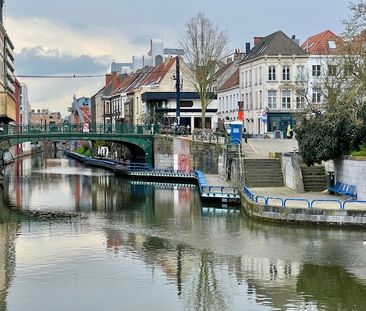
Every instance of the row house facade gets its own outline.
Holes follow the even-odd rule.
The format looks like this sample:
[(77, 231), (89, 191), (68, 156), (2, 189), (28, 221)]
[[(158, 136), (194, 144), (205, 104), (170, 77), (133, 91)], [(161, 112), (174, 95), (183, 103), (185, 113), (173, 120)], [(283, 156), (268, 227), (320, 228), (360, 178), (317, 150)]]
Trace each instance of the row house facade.
[(261, 136), (267, 133), (273, 133), (277, 131), (284, 133), (289, 125), (294, 126), (296, 122), (296, 113), (304, 109), (306, 100), (303, 88), (308, 57), (307, 53), (300, 47), (294, 38), (290, 38), (281, 31), (278, 31), (263, 38), (259, 37), (254, 37), (254, 46), (246, 56), (239, 64), (239, 78), (240, 96), (244, 106), (244, 126), (249, 134)]
[(314, 110), (321, 109), (325, 94), (324, 83), (328, 77), (336, 76), (340, 68), (338, 68), (339, 58), (343, 56), (344, 44), (343, 39), (335, 34), (331, 30), (327, 30), (312, 36), (306, 39), (301, 46), (309, 56), (306, 70), (308, 86), (307, 91), (307, 100)]
[(239, 65), (240, 61), (244, 58), (245, 54), (240, 52), (240, 50), (236, 50), (233, 54), (222, 67), (218, 70), (216, 74), (217, 78), (215, 83), (214, 90), (217, 94), (218, 115), (218, 122), (227, 121), (238, 121), (239, 102), (241, 101), (238, 78), (239, 74)]
[[(176, 83), (175, 79), (176, 71), (176, 57), (169, 58), (160, 65), (153, 67), (146, 67), (130, 74), (120, 75), (113, 75), (106, 87), (93, 96), (94, 105), (97, 102), (99, 94), (102, 93), (101, 98), (103, 102), (104, 111), (103, 116), (105, 123), (115, 124), (122, 123), (138, 125), (145, 124), (159, 124), (170, 126), (176, 122)], [(181, 68), (181, 96), (180, 109), (181, 113), (180, 124), (192, 128), (201, 127), (201, 105), (199, 96), (192, 84), (189, 82), (189, 78), (187, 74), (188, 67), (180, 60)], [(205, 127), (209, 128), (213, 128), (217, 122), (217, 114), (216, 100), (210, 103), (206, 113)]]
[(218, 119), (224, 121), (238, 121), (239, 105), (240, 99), (239, 76), (239, 67), (225, 82), (217, 91), (218, 103)]

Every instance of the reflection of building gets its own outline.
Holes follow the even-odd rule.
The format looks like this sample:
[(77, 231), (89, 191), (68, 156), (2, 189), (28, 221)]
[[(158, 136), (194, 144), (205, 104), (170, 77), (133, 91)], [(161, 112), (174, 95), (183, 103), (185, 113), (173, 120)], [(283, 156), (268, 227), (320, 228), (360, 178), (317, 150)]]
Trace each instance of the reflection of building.
[(4, 27), (3, 22), (3, 7), (5, 1), (1, 0), (0, 5), (0, 51), (1, 49), (0, 58), (0, 122), (8, 123), (8, 122), (16, 120), (16, 110), (15, 89), (14, 82), (15, 84), (14, 71), (15, 70), (14, 63), (14, 47)]
[(2, 219), (0, 226), (0, 310), (7, 310), (6, 304), (7, 300), (8, 290), (12, 280), (15, 268), (15, 247), (14, 242), (16, 237), (17, 229), (17, 225), (14, 223), (8, 223)]

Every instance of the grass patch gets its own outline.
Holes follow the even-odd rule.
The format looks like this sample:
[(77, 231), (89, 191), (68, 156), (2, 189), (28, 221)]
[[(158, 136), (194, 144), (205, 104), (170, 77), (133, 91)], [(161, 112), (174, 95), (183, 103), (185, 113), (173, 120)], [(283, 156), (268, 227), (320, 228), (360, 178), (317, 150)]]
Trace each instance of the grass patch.
[(352, 156), (366, 156), (366, 146), (365, 144), (361, 146), (360, 145), (360, 150), (356, 151), (351, 151), (350, 154)]

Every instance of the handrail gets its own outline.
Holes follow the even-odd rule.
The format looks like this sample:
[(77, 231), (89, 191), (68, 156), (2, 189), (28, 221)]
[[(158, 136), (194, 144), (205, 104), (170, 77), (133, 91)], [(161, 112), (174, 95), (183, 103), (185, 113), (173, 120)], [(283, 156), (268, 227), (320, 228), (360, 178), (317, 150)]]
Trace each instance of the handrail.
[(311, 202), (311, 206), (309, 207), (313, 208), (314, 207), (314, 203), (317, 202), (334, 202), (339, 203), (340, 207), (340, 209), (342, 209), (342, 205), (341, 201), (334, 199), (316, 199), (312, 201)]
[(267, 197), (258, 195), (254, 197), (256, 198), (255, 201), (257, 203), (258, 203), (258, 199), (264, 199), (264, 204), (266, 202), (266, 198)]
[(302, 198), (286, 198), (284, 201), (284, 205), (282, 205), (286, 207), (286, 203), (289, 201), (293, 201), (306, 202), (308, 204), (308, 208), (311, 208), (311, 202), (310, 204), (309, 200)]
[(284, 206), (284, 202), (283, 198), (279, 197), (273, 197), (269, 196), (271, 197), (267, 197), (265, 203), (267, 206), (270, 199), (271, 200), (277, 200), (281, 201), (281, 206)]
[(364, 203), (365, 205), (366, 201), (352, 200), (347, 200), (343, 202), (342, 210), (343, 209), (345, 209), (345, 205), (348, 203)]
[(309, 209), (310, 208), (314, 208), (314, 204), (317, 202), (334, 202), (339, 204), (341, 210), (345, 208), (348, 203), (362, 203), (366, 204), (366, 201), (348, 200), (344, 201), (343, 204), (340, 200), (332, 199), (315, 199), (311, 201), (307, 199), (301, 198), (287, 198), (275, 197), (267, 196), (269, 197), (254, 194), (247, 186), (244, 186), (243, 189), (244, 192), (253, 202), (258, 203), (258, 199), (265, 199), (264, 205), (268, 205), (270, 199), (271, 200), (280, 200), (282, 204), (283, 207), (286, 207), (286, 203), (290, 201), (296, 201), (303, 202), (307, 203)]

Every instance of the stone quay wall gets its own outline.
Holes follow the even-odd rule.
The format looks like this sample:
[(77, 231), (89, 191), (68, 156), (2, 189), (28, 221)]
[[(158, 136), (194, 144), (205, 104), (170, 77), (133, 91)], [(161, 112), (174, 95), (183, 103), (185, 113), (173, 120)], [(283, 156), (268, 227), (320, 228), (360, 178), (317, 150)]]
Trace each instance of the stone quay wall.
[(207, 174), (219, 174), (224, 160), (224, 146), (219, 144), (197, 141), (193, 141), (183, 137), (159, 136), (154, 139), (154, 165), (156, 169), (170, 169), (186, 171), (199, 170)]
[(246, 214), (255, 219), (271, 222), (296, 223), (323, 225), (325, 224), (330, 225), (345, 226), (343, 225), (352, 226), (366, 226), (366, 211), (338, 210), (331, 210), (312, 208), (314, 209), (304, 208), (293, 208), (258, 204), (251, 201), (242, 191), (241, 196), (241, 208)]
[(345, 156), (345, 157), (331, 161), (325, 163), (325, 167), (327, 172), (334, 171), (336, 180), (348, 184), (355, 185), (357, 193), (357, 200), (366, 200), (366, 157), (357, 157)]

